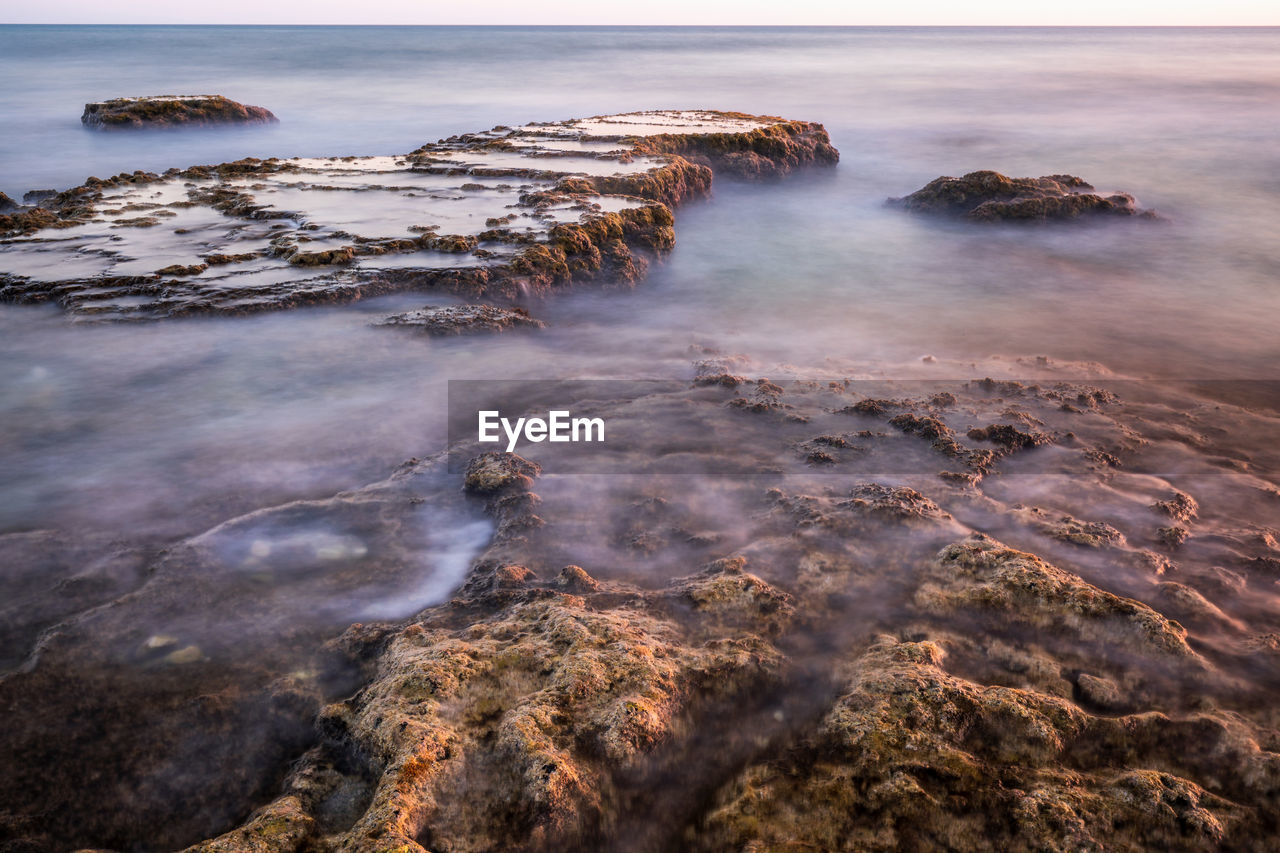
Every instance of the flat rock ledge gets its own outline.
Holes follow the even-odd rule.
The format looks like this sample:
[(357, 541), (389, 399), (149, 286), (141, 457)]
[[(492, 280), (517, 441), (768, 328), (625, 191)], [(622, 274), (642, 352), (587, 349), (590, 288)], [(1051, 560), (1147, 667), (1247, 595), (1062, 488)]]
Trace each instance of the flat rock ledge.
[(392, 315), (381, 320), (375, 325), (408, 329), (425, 335), (442, 337), (484, 333), (494, 333), (520, 328), (543, 328), (545, 324), (529, 315), (527, 310), (520, 308), (505, 308), (491, 305), (478, 304), (428, 307)]
[(81, 120), (85, 127), (96, 130), (118, 130), (200, 125), (274, 123), (279, 120), (272, 112), (262, 107), (242, 104), (220, 95), (164, 95), (142, 97), (120, 98), (86, 104)]
[(946, 216), (978, 222), (1039, 222), (1074, 220), (1101, 216), (1157, 218), (1154, 212), (1139, 209), (1133, 196), (1123, 193), (1098, 194), (1094, 187), (1079, 177), (1061, 174), (1034, 178), (1010, 178), (995, 171), (975, 171), (958, 178), (942, 176), (906, 197), (888, 199), (888, 204), (910, 212)]
[(445, 139), (400, 156), (245, 160), (166, 171), (124, 173), (51, 195), (42, 190), (0, 214), (0, 301), (20, 303), (55, 302), (79, 320), (149, 320), (207, 313), (240, 314), (308, 305), (341, 303), (395, 291), (432, 289), (476, 299), (512, 302), (578, 281), (628, 286), (642, 278), (650, 262), (674, 247), (673, 206), (709, 193), (713, 172), (748, 179), (774, 178), (809, 165), (834, 165), (839, 156), (820, 123), (712, 111), (657, 111), (507, 127)]

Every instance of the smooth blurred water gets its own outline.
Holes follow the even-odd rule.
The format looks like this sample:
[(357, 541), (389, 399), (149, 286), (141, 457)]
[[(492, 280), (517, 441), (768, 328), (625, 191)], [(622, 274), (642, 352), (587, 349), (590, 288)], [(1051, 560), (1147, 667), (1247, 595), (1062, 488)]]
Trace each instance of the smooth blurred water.
[[(1280, 30), (1106, 29), (229, 28), (0, 26), (0, 189), (16, 197), (26, 189), (75, 186), (88, 176), (261, 156), (395, 153), (447, 135), (505, 124), (650, 108), (696, 107), (774, 114), (823, 122), (842, 153), (841, 165), (758, 186), (718, 181), (714, 198), (680, 210), (677, 250), (633, 292), (582, 288), (529, 307), (551, 324), (546, 333), (437, 343), (368, 328), (378, 314), (428, 301), (412, 294), (357, 306), (113, 328), (71, 327), (53, 309), (0, 306), (0, 529), (90, 523), (187, 534), (228, 513), (297, 495), (323, 494), (381, 477), (398, 461), (441, 446), (444, 381), (451, 378), (683, 375), (693, 342), (821, 373), (829, 358), (884, 374), (930, 354), (951, 365), (996, 355), (1095, 361), (1125, 375), (1273, 377), (1280, 348)], [(882, 205), (935, 177), (985, 168), (1020, 176), (1067, 172), (1134, 195), (1169, 221), (1114, 223), (1114, 227), (979, 228), (911, 218)], [(277, 112), (275, 127), (100, 135), (80, 128), (82, 104), (114, 96), (215, 92)]]

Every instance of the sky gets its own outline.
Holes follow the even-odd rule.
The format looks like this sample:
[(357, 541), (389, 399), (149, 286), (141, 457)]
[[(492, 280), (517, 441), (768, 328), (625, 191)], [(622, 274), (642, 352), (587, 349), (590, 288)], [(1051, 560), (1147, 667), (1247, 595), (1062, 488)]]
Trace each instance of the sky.
[(484, 0), (478, 3), (453, 0), (225, 0), (201, 3), (159, 0), (0, 0), (0, 23), (199, 24), (389, 24), (732, 25), (880, 25), (1209, 26), (1280, 26), (1280, 3), (1275, 0), (1229, 0), (1192, 2), (1141, 0), (915, 0), (863, 2), (856, 0), (649, 0), (622, 2), (591, 0)]

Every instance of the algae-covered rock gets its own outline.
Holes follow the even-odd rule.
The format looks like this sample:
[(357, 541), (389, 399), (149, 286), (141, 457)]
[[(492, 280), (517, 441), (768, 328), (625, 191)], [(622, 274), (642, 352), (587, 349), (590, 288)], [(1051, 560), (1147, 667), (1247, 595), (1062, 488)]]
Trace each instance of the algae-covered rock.
[(499, 332), (519, 328), (543, 328), (545, 324), (529, 315), (528, 311), (522, 308), (505, 308), (489, 305), (458, 305), (422, 308), (389, 316), (377, 323), (377, 325), (411, 329), (432, 336), (450, 336), (470, 334)]
[(1051, 442), (1052, 438), (1044, 433), (1033, 430), (1020, 430), (1010, 424), (993, 424), (986, 427), (972, 429), (967, 432), (969, 438), (980, 441), (989, 441), (1010, 450), (1014, 450), (1040, 446)]
[(121, 98), (86, 104), (81, 120), (85, 127), (98, 130), (142, 129), (152, 127), (196, 126), (222, 124), (260, 124), (277, 122), (275, 115), (263, 107), (244, 105), (220, 95), (165, 95), (157, 96)]
[(464, 477), (464, 487), (468, 492), (485, 495), (511, 488), (526, 488), (541, 471), (538, 465), (513, 453), (495, 451), (479, 455), (471, 460), (467, 467)]
[[(944, 647), (928, 640), (904, 641), (885, 636), (850, 663), (846, 688), (812, 735), (774, 760), (752, 764), (721, 788), (702, 821), (686, 830), (684, 840), (690, 850), (791, 850), (1084, 850), (1217, 849), (1231, 830), (1258, 839), (1268, 822), (1253, 810), (1212, 792), (1179, 773), (1144, 769), (1116, 770), (1103, 755), (1082, 753), (1079, 745), (1105, 732), (1113, 755), (1134, 754), (1149, 737), (1146, 721), (1094, 718), (1067, 700), (1027, 691), (979, 684), (946, 672)], [(1166, 721), (1153, 721), (1170, 738), (1178, 727)], [(1243, 758), (1240, 768), (1250, 767), (1253, 759)]]
[(915, 597), (925, 609), (958, 608), (998, 612), (1008, 621), (1079, 636), (1090, 641), (1134, 647), (1163, 655), (1190, 659), (1196, 656), (1186, 642), (1186, 629), (1140, 602), (1106, 592), (1032, 554), (1011, 549), (982, 534), (974, 534), (963, 541), (948, 546), (939, 553), (928, 578)]
[(1069, 220), (1102, 216), (1125, 217), (1141, 214), (1149, 217), (1154, 215), (1139, 210), (1133, 197), (1123, 193), (1101, 195), (1092, 191), (1093, 187), (1080, 178), (1068, 175), (1055, 175), (1036, 178), (1010, 178), (993, 171), (976, 171), (959, 178), (940, 177), (908, 196), (888, 200), (890, 204), (910, 212), (958, 217), (977, 222), (1037, 222)]
[[(540, 849), (574, 846), (618, 804), (611, 802), (610, 774), (635, 763), (677, 733), (675, 723), (693, 696), (732, 693), (768, 674), (781, 660), (776, 651), (753, 637), (705, 645), (688, 641), (684, 627), (664, 616), (661, 597), (626, 608), (597, 611), (573, 595), (534, 596), (462, 628), (448, 628), (447, 612), (432, 616), (394, 637), (380, 658), (373, 682), (357, 698), (326, 710), (323, 723), (336, 739), (370, 756), (385, 768), (368, 809), (333, 849), (440, 849), (478, 851), (518, 845)], [(691, 593), (718, 599), (708, 582), (689, 586)]]
[(689, 606), (695, 611), (718, 621), (737, 625), (764, 634), (774, 634), (790, 621), (794, 613), (794, 604), (791, 596), (773, 587), (758, 577), (744, 571), (747, 561), (741, 557), (717, 560), (705, 567), (697, 575), (673, 581), (668, 593), (678, 601)]
[(1066, 514), (1054, 513), (1039, 507), (1014, 507), (1014, 513), (1018, 519), (1030, 525), (1051, 538), (1077, 545), (1095, 548), (1125, 544), (1125, 538), (1121, 532), (1107, 522), (1084, 521)]
[[(675, 246), (673, 206), (709, 194), (714, 171), (740, 175), (783, 175), (802, 167), (832, 165), (838, 157), (820, 124), (730, 113), (674, 110), (525, 125), (450, 137), (396, 156), (256, 159), (169, 169), (161, 175), (137, 172), (99, 179), (40, 200), (40, 206), (1, 211), (0, 278), (0, 302), (49, 302), (95, 320), (146, 320), (213, 312), (240, 314), (307, 305), (346, 302), (395, 291), (421, 289), (509, 302), (579, 281), (629, 287), (643, 277), (651, 262)], [(162, 98), (91, 104), (85, 120), (99, 127), (211, 121), (236, 109), (208, 99)], [(176, 273), (137, 274), (138, 269), (191, 269), (210, 264), (198, 277)], [(73, 238), (53, 240), (56, 232), (74, 227)], [(246, 257), (260, 260), (251, 266), (235, 262)]]
[(841, 533), (850, 533), (883, 525), (900, 526), (929, 526), (950, 520), (951, 516), (928, 497), (913, 489), (903, 486), (890, 486), (879, 483), (856, 484), (846, 495), (819, 495), (789, 494), (775, 488), (768, 493), (778, 511), (788, 516), (799, 529), (818, 527)]
[(569, 565), (562, 569), (556, 580), (557, 586), (570, 592), (580, 594), (595, 592), (600, 589), (600, 583), (582, 568), (575, 565)]
[(1165, 500), (1157, 501), (1152, 505), (1153, 508), (1179, 522), (1186, 523), (1195, 519), (1199, 511), (1199, 504), (1192, 496), (1180, 491), (1176, 491), (1171, 497)]
[(291, 795), (282, 798), (259, 810), (243, 825), (223, 835), (186, 848), (182, 853), (291, 853), (300, 849), (302, 845), (315, 831), (315, 820), (304, 808), (299, 798)]
[(1082, 672), (1077, 678), (1077, 685), (1084, 700), (1103, 709), (1113, 709), (1125, 705), (1121, 688), (1112, 680)]
[(1183, 545), (1190, 536), (1190, 532), (1187, 528), (1180, 525), (1172, 525), (1158, 527), (1156, 533), (1158, 539), (1169, 548), (1175, 549)]
[[(416, 462), (397, 472), (392, 486), (335, 498), (341, 538), (271, 546), (296, 556), (264, 568), (260, 524), (283, 511), (310, 529), (316, 519), (296, 506), (260, 512), (169, 553), (137, 594), (80, 600), (100, 628), (67, 640), (63, 610), (10, 635), (38, 646), (38, 666), (0, 679), (8, 715), (0, 737), (25, 770), (3, 790), (17, 817), (0, 827), (31, 849), (75, 849), (62, 840), (175, 849), (207, 836), (195, 849), (319, 853), (515, 850), (1268, 850), (1280, 829), (1280, 719), (1271, 700), (1280, 670), (1280, 639), (1266, 608), (1280, 565), (1270, 554), (1273, 525), (1245, 513), (1223, 528), (1217, 506), (1176, 562), (1125, 541), (1167, 511), (1149, 507), (1170, 488), (1154, 474), (1167, 447), (1148, 457), (1134, 434), (1158, 418), (1082, 386), (987, 380), (920, 393), (898, 388), (858, 394), (847, 381), (737, 383), (788, 404), (816, 425), (743, 415), (724, 404), (749, 361), (692, 347), (704, 384), (675, 381), (638, 399), (587, 397), (602, 417), (678, 403), (686, 424), (760, 428), (732, 449), (753, 467), (742, 478), (541, 476), (537, 465), (511, 453), (487, 453), (427, 484)], [(371, 559), (445, 507), (420, 505), (441, 496), (485, 520), (464, 577), (451, 577), (446, 600), (383, 622), (358, 623), (325, 644), (321, 661), (292, 661), (274, 682), (284, 704), (246, 705), (264, 688), (218, 675), (219, 642), (195, 633), (196, 613), (221, 607), (204, 554), (240, 542), (250, 626), (284, 619), (258, 607), (261, 570), (350, 578), (356, 595), (378, 570)], [(1018, 477), (1018, 458), (992, 450), (986, 475), (935, 476), (936, 456), (917, 446), (960, 426), (994, 423), (1056, 436), (1055, 477)], [(132, 686), (92, 653), (107, 624), (122, 626), (119, 648), (139, 677)], [(1071, 447), (1103, 444), (1123, 450), (1133, 475), (1095, 469)], [(145, 611), (173, 615), (165, 624), (135, 618), (181, 552), (189, 570)], [(883, 472), (870, 457), (888, 445), (926, 459), (924, 470)], [(139, 758), (165, 749), (183, 727), (201, 731), (200, 751), (179, 752), (173, 765)], [(1179, 443), (1179, 485), (1223, 470)], [(273, 645), (236, 645), (236, 664), (261, 665)], [(140, 717), (166, 681), (180, 686), (161, 715)], [(169, 765), (168, 786), (206, 773), (217, 785), (175, 788), (147, 784)], [(812, 469), (796, 449), (840, 455), (840, 468)], [(671, 432), (637, 437), (636, 455), (669, 448)], [(76, 719), (76, 739), (48, 737), (50, 719)], [(410, 585), (419, 581), (422, 545), (404, 546)], [(887, 422), (885, 431), (839, 432), (867, 416)], [(878, 401), (874, 411), (842, 412), (857, 399)], [(95, 769), (106, 766), (129, 781), (113, 785)], [(473, 452), (464, 441), (438, 460)], [(42, 835), (66, 821), (76, 834)]]

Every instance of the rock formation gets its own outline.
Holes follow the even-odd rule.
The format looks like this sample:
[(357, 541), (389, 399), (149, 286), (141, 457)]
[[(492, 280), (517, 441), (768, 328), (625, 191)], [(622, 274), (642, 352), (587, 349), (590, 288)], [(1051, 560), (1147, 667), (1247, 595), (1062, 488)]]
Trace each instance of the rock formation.
[(435, 306), (401, 313), (384, 318), (377, 325), (409, 329), (432, 336), (445, 336), (497, 332), (518, 328), (542, 328), (545, 324), (529, 315), (524, 308), (505, 308), (488, 305), (458, 305), (454, 306)]
[[(356, 851), (847, 849), (1265, 849), (1280, 828), (1280, 729), (1269, 698), (1280, 679), (1280, 626), (1246, 591), (1272, 589), (1278, 574), (1268, 531), (1218, 502), (1274, 470), (1273, 456), (1258, 454), (1247, 472), (1222, 466), (1229, 436), (1274, 434), (1274, 417), (1182, 394), (1132, 402), (1102, 385), (1063, 381), (892, 383), (766, 381), (747, 357), (708, 354), (683, 382), (643, 384), (643, 393), (581, 391), (605, 418), (650, 411), (656, 423), (630, 450), (636, 470), (669, 452), (679, 455), (678, 475), (564, 477), (567, 450), (544, 442), (518, 454), (453, 447), (450, 456), (410, 461), (384, 483), (251, 513), (159, 550), (122, 551), (86, 570), (89, 555), (124, 545), (34, 534), (0, 538), (0, 548), (75, 599), (59, 611), (4, 610), (10, 644), (32, 652), (0, 685), (7, 720), (0, 747), (24, 769), (1, 793), (9, 810), (0, 837), (18, 849), (98, 848), (313, 853)], [(343, 601), (420, 570), (418, 561), (444, 546), (411, 537), (423, 508), (452, 514), (447, 530), (481, 525), (473, 557), (445, 601), (348, 623), (321, 618), (305, 595)], [(756, 436), (735, 449), (736, 477), (689, 478), (688, 472), (724, 452), (696, 437), (735, 430)], [(1160, 433), (1161, 412), (1218, 437), (1201, 451)], [(993, 442), (989, 427), (1036, 423), (1037, 442)], [(1143, 470), (1176, 447), (1179, 488)], [(1199, 533), (1176, 550), (1155, 531), (1172, 519)], [(785, 416), (735, 405), (764, 387)], [(1062, 490), (1038, 490), (1035, 470), (1064, 475)], [(674, 411), (685, 432), (663, 428)]]
[(244, 105), (220, 95), (165, 95), (159, 96), (120, 98), (86, 104), (81, 120), (86, 128), (106, 131), (168, 127), (200, 126), (204, 125), (272, 123), (278, 121), (275, 115), (263, 107)]
[(344, 301), (406, 289), (434, 289), (466, 296), (510, 301), (576, 281), (630, 285), (674, 242), (672, 206), (708, 192), (714, 170), (750, 179), (783, 175), (800, 166), (834, 164), (839, 157), (820, 124), (729, 113), (668, 110), (507, 128), (449, 138), (397, 157), (246, 160), (156, 173), (136, 172), (87, 183), (0, 215), (0, 301), (57, 303), (78, 318), (140, 320), (208, 313), (241, 313)]
[(1010, 178), (993, 171), (976, 171), (959, 178), (941, 176), (908, 196), (888, 200), (889, 204), (910, 212), (948, 216), (979, 222), (1038, 222), (1081, 219), (1102, 216), (1131, 216), (1156, 217), (1153, 212), (1139, 210), (1133, 197), (1125, 193), (1097, 194), (1091, 185), (1080, 178), (1068, 175), (1055, 175), (1036, 178)]

